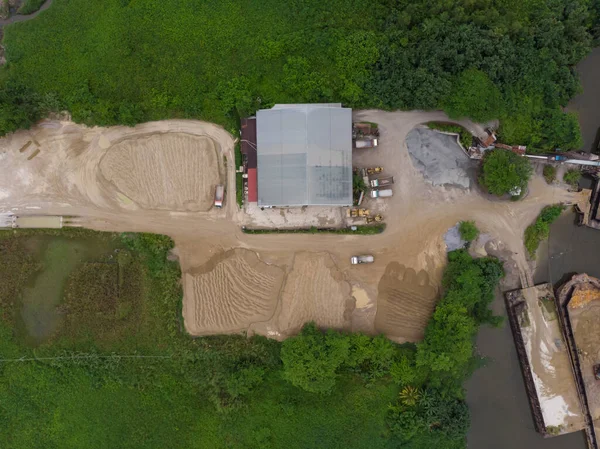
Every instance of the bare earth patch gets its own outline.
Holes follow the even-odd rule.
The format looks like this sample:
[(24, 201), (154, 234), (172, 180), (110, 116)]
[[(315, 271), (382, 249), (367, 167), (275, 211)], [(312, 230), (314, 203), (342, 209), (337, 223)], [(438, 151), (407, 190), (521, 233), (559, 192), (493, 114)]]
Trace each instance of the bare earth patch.
[(218, 256), (196, 271), (184, 275), (186, 299), (183, 312), (186, 328), (193, 334), (198, 335), (239, 332), (247, 329), (252, 323), (269, 320), (275, 311), (284, 273), (281, 268), (262, 262), (254, 252), (243, 249), (235, 249)]
[(435, 307), (437, 295), (437, 289), (429, 284), (429, 277), (425, 271), (421, 271), (417, 274), (412, 268), (407, 268), (403, 265), (393, 262), (387, 266), (384, 274), (379, 283), (379, 292), (375, 322), (376, 330), (390, 336), (403, 338), (409, 341), (417, 341), (423, 338), (424, 329)]
[(208, 211), (212, 205), (215, 185), (221, 183), (217, 150), (214, 141), (208, 138), (178, 133), (166, 133), (124, 140), (112, 146), (100, 163), (101, 174), (124, 195), (144, 208), (183, 211)]
[(348, 326), (350, 318), (346, 311), (351, 300), (351, 286), (345, 280), (328, 253), (302, 253), (296, 255), (291, 273), (288, 276), (282, 295), (280, 312), (277, 319), (277, 326), (282, 332), (291, 333), (297, 332), (306, 322), (315, 321), (318, 326), (323, 327), (340, 329)]

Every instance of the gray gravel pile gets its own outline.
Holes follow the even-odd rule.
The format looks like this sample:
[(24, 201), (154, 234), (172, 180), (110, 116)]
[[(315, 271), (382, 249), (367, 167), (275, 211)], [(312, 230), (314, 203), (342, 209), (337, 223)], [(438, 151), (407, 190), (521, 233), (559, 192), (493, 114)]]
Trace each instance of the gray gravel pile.
[(458, 144), (454, 136), (442, 133), (426, 128), (415, 128), (407, 134), (406, 141), (408, 150), (415, 167), (419, 169), (426, 179), (436, 186), (453, 186), (468, 189), (471, 183), (467, 170), (474, 165)]

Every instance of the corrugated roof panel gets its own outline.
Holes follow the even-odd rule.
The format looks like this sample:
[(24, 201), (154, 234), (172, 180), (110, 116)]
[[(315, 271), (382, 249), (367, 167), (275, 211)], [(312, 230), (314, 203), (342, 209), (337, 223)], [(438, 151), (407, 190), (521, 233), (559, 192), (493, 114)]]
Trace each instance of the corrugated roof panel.
[(351, 109), (342, 108), (337, 103), (324, 105), (277, 105), (274, 109), (257, 111), (258, 193), (258, 203), (262, 206), (328, 205), (352, 205), (352, 124)]

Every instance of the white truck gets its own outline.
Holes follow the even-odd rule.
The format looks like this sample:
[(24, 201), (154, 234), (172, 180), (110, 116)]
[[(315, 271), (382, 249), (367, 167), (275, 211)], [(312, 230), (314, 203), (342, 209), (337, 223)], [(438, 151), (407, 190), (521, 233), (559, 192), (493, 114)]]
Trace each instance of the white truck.
[(371, 190), (371, 198), (381, 198), (390, 197), (393, 195), (393, 191), (390, 189), (384, 189), (380, 190)]
[(359, 138), (354, 141), (354, 147), (357, 149), (365, 149), (377, 147), (378, 143), (378, 139), (374, 138)]
[(224, 197), (224, 185), (217, 185), (215, 191), (215, 195), (214, 206), (222, 209)]
[(392, 185), (394, 182), (394, 177), (392, 176), (388, 176), (390, 177), (386, 177), (375, 179), (370, 180), (370, 186), (373, 188), (377, 188)]
[(359, 264), (368, 263), (373, 263), (374, 261), (374, 256), (370, 255), (360, 255), (358, 256), (352, 256), (351, 259), (351, 264), (355, 265)]

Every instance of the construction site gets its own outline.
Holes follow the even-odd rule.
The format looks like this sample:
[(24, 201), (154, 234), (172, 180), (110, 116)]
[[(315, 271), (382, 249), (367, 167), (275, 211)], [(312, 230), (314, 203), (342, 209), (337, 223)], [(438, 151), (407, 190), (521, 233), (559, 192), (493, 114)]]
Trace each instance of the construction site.
[(597, 324), (600, 319), (600, 280), (584, 274), (576, 274), (558, 288), (555, 295), (552, 284), (542, 284), (505, 293), (506, 305), (536, 429), (545, 436), (555, 436), (582, 430), (585, 432), (589, 448), (598, 449), (598, 431), (600, 427), (600, 333)]
[[(247, 200), (240, 209), (234, 200), (236, 188), (235, 137), (218, 126), (206, 122), (177, 120), (146, 123), (133, 127), (88, 128), (68, 121), (45, 120), (31, 129), (17, 132), (1, 140), (0, 211), (12, 225), (13, 217), (47, 216), (64, 217), (62, 225), (121, 232), (149, 232), (168, 235), (176, 242), (173, 257), (180, 261), (184, 294), (182, 311), (185, 328), (192, 335), (248, 332), (280, 339), (293, 334), (310, 320), (321, 326), (386, 335), (398, 342), (420, 340), (437, 300), (448, 251), (443, 235), (461, 220), (475, 220), (480, 229), (508, 250), (519, 273), (529, 270), (523, 249), (522, 234), (544, 206), (558, 202), (574, 202), (575, 194), (557, 186), (548, 186), (540, 175), (531, 180), (529, 196), (518, 202), (492, 202), (472, 187), (477, 162), (468, 159), (454, 137), (426, 128), (428, 122), (449, 120), (442, 112), (341, 111), (347, 134), (342, 141), (351, 159), (331, 158), (343, 162), (343, 169), (332, 163), (324, 182), (338, 172), (349, 178), (343, 193), (325, 182), (319, 191), (340, 203), (306, 203), (315, 193), (299, 174), (313, 170), (308, 162), (298, 168), (295, 182), (304, 189), (304, 196), (293, 205), (272, 207)], [(331, 233), (246, 233), (247, 229), (304, 229), (313, 227), (337, 230)], [(383, 234), (366, 235), (353, 234), (352, 226), (374, 226), (384, 221), (387, 226)], [(332, 149), (304, 147), (306, 162)], [(474, 136), (486, 134), (481, 126), (468, 121), (460, 121)], [(251, 184), (253, 158), (251, 151), (245, 160), (246, 184)], [(307, 107), (281, 109), (287, 114), (306, 114)]]

